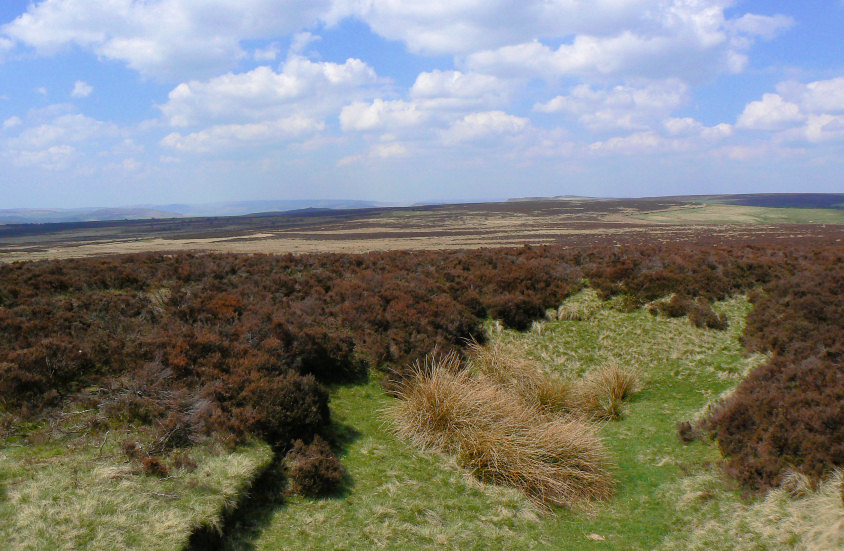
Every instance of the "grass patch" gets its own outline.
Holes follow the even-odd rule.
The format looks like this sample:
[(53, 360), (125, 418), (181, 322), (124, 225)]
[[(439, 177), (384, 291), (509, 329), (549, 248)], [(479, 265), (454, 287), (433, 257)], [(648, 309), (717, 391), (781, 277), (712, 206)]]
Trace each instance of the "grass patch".
[[(746, 371), (765, 359), (761, 356), (746, 356), (738, 340), (750, 305), (742, 296), (712, 305), (716, 313), (726, 313), (730, 326), (724, 331), (696, 328), (685, 318), (654, 317), (643, 309), (628, 313), (611, 310), (588, 290), (569, 300), (597, 303), (577, 306), (591, 313), (581, 319), (546, 321), (525, 334), (488, 326), (492, 344), (521, 347), (525, 355), (564, 381), (581, 378), (602, 367), (613, 364), (635, 370), (643, 379), (642, 389), (626, 402), (620, 420), (601, 423), (600, 434), (614, 463), (615, 496), (585, 510), (557, 509), (546, 515), (521, 493), (511, 488), (477, 481), (458, 466), (457, 461), (434, 451), (422, 452), (396, 438), (381, 412), (396, 403), (375, 384), (339, 387), (332, 391), (331, 412), (343, 444), (339, 453), (348, 475), (344, 492), (335, 497), (316, 499), (294, 497), (258, 514), (229, 540), (229, 549), (437, 549), (680, 549), (688, 541), (681, 535), (708, 525), (726, 526), (742, 507), (752, 508), (759, 500), (747, 502), (716, 465), (721, 455), (711, 441), (681, 442), (677, 435), (677, 422), (690, 419), (738, 382)], [(731, 548), (728, 534), (709, 548)]]
[(253, 443), (229, 453), (209, 443), (157, 458), (167, 474), (150, 474), (142, 462), (128, 459), (122, 443), (138, 436), (130, 432), (95, 432), (83, 435), (59, 433), (42, 444), (24, 440), (7, 441), (0, 445), (0, 538), (4, 549), (15, 550), (127, 549), (172, 550), (184, 547), (192, 531), (201, 526), (217, 526), (223, 514), (250, 485), (252, 480), (271, 460), (272, 452), (266, 444)]
[(704, 204), (702, 205), (686, 206), (649, 213), (635, 214), (634, 218), (656, 222), (675, 223), (734, 224), (844, 224), (844, 211), (836, 209), (790, 208), (755, 207), (751, 206), (716, 204)]
[(844, 489), (841, 471), (836, 472), (817, 488), (813, 488), (804, 475), (794, 474), (786, 478), (782, 487), (771, 491), (762, 499), (750, 503), (738, 502), (725, 493), (717, 477), (710, 471), (703, 471), (666, 487), (666, 497), (675, 500), (680, 511), (691, 520), (686, 529), (672, 533), (664, 542), (663, 549), (678, 550), (692, 550), (731, 549), (745, 551), (764, 549), (800, 549), (812, 551), (824, 551), (844, 548)]

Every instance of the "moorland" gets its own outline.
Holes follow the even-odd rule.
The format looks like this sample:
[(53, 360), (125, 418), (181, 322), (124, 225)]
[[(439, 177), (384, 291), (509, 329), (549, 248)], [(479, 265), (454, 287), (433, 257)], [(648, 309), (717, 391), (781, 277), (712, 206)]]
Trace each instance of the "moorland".
[(563, 200), (271, 214), (229, 218), (102, 222), (0, 227), (0, 538), (13, 549), (328, 549), (397, 548), (833, 549), (844, 544), (844, 347), (844, 222), (839, 204), (764, 203), (726, 199)]

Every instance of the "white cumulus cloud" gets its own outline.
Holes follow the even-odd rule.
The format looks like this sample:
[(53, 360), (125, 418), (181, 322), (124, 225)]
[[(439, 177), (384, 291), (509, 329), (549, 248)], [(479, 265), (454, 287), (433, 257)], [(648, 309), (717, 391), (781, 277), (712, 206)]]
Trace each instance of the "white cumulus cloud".
[(452, 144), (468, 141), (472, 141), (489, 137), (503, 135), (516, 135), (529, 127), (530, 121), (526, 118), (511, 115), (499, 110), (492, 111), (472, 113), (453, 123), (443, 136), (443, 143)]
[(70, 95), (74, 98), (84, 98), (89, 96), (93, 91), (93, 87), (87, 83), (78, 79), (75, 83)]
[(813, 113), (832, 113), (844, 111), (844, 76), (831, 79), (811, 82), (807, 84), (795, 82), (785, 82), (778, 85), (777, 90), (783, 97), (800, 104), (805, 111)]
[(737, 121), (737, 127), (744, 129), (757, 130), (778, 130), (802, 122), (805, 118), (798, 105), (784, 100), (779, 94), (765, 93), (761, 101), (755, 101), (747, 104)]
[(400, 100), (392, 101), (385, 101), (381, 99), (376, 99), (372, 102), (356, 102), (343, 108), (339, 117), (342, 129), (346, 131), (354, 130), (359, 131), (365, 131), (385, 128), (390, 129), (413, 126), (422, 122), (428, 115), (413, 103)]
[(241, 45), (241, 41), (268, 38), (297, 31), (315, 22), (330, 6), (329, 0), (310, 0), (305, 3), (295, 0), (216, 0), (205, 2), (190, 0), (46, 0), (30, 5), (25, 13), (1, 28), (6, 37), (47, 55), (66, 47), (75, 46), (109, 59), (121, 61), (144, 75), (167, 80), (208, 76), (229, 68), (247, 54)]
[(355, 94), (355, 90), (376, 82), (376, 74), (370, 66), (358, 59), (348, 59), (345, 63), (315, 62), (299, 56), (291, 56), (285, 63), (279, 73), (269, 67), (263, 66), (244, 73), (230, 73), (205, 81), (192, 81), (180, 84), (169, 93), (168, 102), (161, 107), (161, 111), (171, 126), (184, 127), (214, 121), (254, 121), (269, 118), (275, 119), (298, 112), (307, 111), (310, 116), (324, 116), (336, 109)]
[(19, 126), (22, 124), (22, 120), (17, 116), (13, 116), (8, 118), (4, 121), (2, 125), (2, 129), (5, 130), (11, 129)]
[(322, 130), (324, 126), (323, 122), (295, 115), (287, 118), (259, 123), (216, 125), (203, 130), (185, 135), (175, 132), (168, 135), (161, 142), (163, 146), (185, 152), (204, 153), (248, 145), (271, 143), (295, 138)]
[(558, 96), (547, 102), (535, 105), (534, 110), (547, 113), (564, 113), (576, 117), (579, 122), (592, 130), (619, 129), (644, 129), (650, 127), (654, 120), (663, 118), (687, 101), (688, 86), (679, 80), (671, 79), (666, 81), (654, 82), (641, 86), (619, 85), (609, 89), (594, 89), (587, 84), (577, 86), (566, 96)]

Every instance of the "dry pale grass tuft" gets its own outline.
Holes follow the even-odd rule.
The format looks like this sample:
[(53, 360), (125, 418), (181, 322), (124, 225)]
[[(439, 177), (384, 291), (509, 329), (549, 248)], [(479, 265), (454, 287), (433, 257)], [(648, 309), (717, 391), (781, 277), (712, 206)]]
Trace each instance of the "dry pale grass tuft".
[(618, 419), (621, 415), (621, 407), (624, 399), (639, 390), (641, 385), (640, 377), (635, 370), (621, 367), (617, 362), (608, 362), (586, 374), (573, 391), (577, 409), (589, 416), (602, 419)]
[(511, 345), (505, 345), (499, 339), (485, 346), (473, 341), (468, 344), (469, 358), (469, 366), (482, 378), (487, 378), (495, 384), (509, 390), (530, 405), (549, 412), (571, 410), (573, 403), (570, 384), (559, 377), (545, 373), (535, 361), (530, 360), (525, 350), (515, 348)]
[(612, 494), (613, 485), (604, 448), (594, 428), (586, 422), (571, 417), (555, 418), (548, 413), (515, 397), (506, 387), (498, 386), (488, 377), (473, 377), (454, 354), (442, 357), (429, 357), (421, 364), (417, 363), (414, 375), (400, 391), (398, 401), (389, 411), (399, 436), (425, 449), (432, 449), (454, 455), (460, 465), (482, 480), (516, 487), (541, 505), (571, 506), (583, 501), (607, 498)]
[(844, 548), (844, 504), (842, 500), (843, 471), (837, 471), (820, 484), (812, 484), (809, 478), (799, 473), (786, 474), (781, 486), (770, 491), (763, 500), (749, 505), (738, 503), (731, 507), (718, 506), (724, 501), (713, 499), (712, 493), (724, 492), (711, 483), (719, 476), (715, 474), (703, 474), (688, 480), (688, 494), (677, 499), (678, 509), (694, 509), (704, 502), (701, 495), (708, 495), (709, 510), (698, 511), (692, 525), (671, 533), (659, 549), (681, 550), (735, 549), (739, 551), (765, 549), (799, 549), (809, 551), (824, 551)]

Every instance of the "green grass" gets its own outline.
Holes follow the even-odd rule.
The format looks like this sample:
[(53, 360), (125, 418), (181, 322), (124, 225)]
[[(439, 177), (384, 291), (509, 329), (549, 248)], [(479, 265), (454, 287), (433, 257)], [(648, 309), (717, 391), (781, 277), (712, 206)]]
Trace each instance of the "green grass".
[[(612, 499), (577, 510), (558, 509), (546, 514), (517, 491), (476, 482), (443, 455), (420, 452), (396, 438), (381, 411), (393, 401), (375, 384), (336, 388), (332, 395), (332, 415), (345, 442), (340, 454), (350, 479), (343, 495), (320, 499), (292, 498), (260, 513), (229, 541), (230, 549), (625, 549), (684, 548), (688, 540), (678, 543), (674, 535), (697, 523), (702, 512), (721, 519), (742, 503), (739, 494), (712, 464), (720, 458), (714, 442), (680, 443), (676, 433), (676, 422), (688, 419), (721, 393), (735, 385), (745, 371), (758, 363), (762, 357), (745, 357), (738, 340), (749, 305), (742, 297), (714, 305), (717, 311), (727, 312), (731, 323), (727, 331), (694, 329), (687, 319), (655, 318), (643, 310), (622, 314), (599, 304), (586, 321), (543, 321), (526, 333), (497, 330), (494, 322), (487, 325), (492, 338), (520, 343), (546, 366), (566, 376), (579, 376), (608, 360), (636, 367), (644, 377), (644, 388), (625, 404), (622, 420), (602, 424), (601, 433), (616, 465), (617, 493)], [(598, 301), (588, 289), (571, 300), (589, 303)]]
[(637, 214), (633, 217), (651, 221), (674, 223), (736, 224), (844, 224), (844, 209), (783, 208), (759, 207), (713, 203), (705, 203), (698, 206), (688, 206), (649, 213)]
[(120, 442), (137, 438), (137, 434), (122, 432), (86, 431), (81, 420), (84, 414), (70, 415), (57, 428), (71, 432), (64, 435), (58, 431), (38, 432), (36, 437), (6, 441), (0, 445), (0, 541), (4, 550), (111, 550), (115, 549), (170, 550), (182, 548), (193, 530), (200, 526), (217, 526), (224, 511), (233, 504), (250, 485), (251, 481), (271, 461), (272, 453), (266, 444), (253, 443), (229, 453), (211, 444), (198, 445), (188, 452), (197, 465), (195, 469), (174, 469), (169, 458), (161, 457), (171, 470), (166, 477), (144, 474), (139, 463), (129, 461), (121, 449)]

